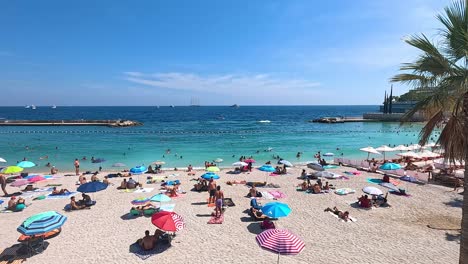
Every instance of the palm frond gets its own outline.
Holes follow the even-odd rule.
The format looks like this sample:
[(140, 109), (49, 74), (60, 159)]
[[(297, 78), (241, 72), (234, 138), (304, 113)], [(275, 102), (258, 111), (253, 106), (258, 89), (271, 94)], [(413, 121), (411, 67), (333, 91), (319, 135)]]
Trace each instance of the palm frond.
[(449, 6), (444, 9), (445, 13), (437, 15), (437, 19), (443, 24), (445, 28), (441, 29), (442, 34), (446, 53), (448, 54), (456, 61), (468, 55), (468, 6), (465, 1), (458, 1)]
[(443, 109), (441, 109), (438, 111), (432, 116), (421, 130), (419, 135), (420, 139), (419, 144), (421, 145), (425, 145), (430, 137), (435, 128), (441, 124), (444, 120), (444, 114)]
[(452, 162), (457, 161), (464, 160), (466, 156), (467, 142), (467, 138), (464, 132), (464, 126), (463, 117), (460, 115), (453, 115), (448, 121), (442, 131), (439, 138), (438, 142), (445, 151), (445, 158)]

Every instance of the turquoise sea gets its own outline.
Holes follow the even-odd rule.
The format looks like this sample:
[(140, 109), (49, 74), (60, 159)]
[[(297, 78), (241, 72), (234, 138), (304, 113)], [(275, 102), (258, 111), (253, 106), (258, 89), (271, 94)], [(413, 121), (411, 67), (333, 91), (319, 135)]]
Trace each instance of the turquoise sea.
[[(177, 107), (58, 107), (54, 109), (47, 107), (39, 107), (35, 110), (18, 107), (0, 107), (0, 118), (33, 120), (94, 119), (129, 119), (143, 122), (144, 126), (124, 128), (92, 127), (0, 127), (0, 156), (8, 161), (7, 165), (13, 165), (24, 158), (39, 164), (34, 170), (48, 170), (44, 165), (48, 162), (62, 170), (72, 170), (74, 159), (86, 156), (88, 161), (81, 161), (82, 170), (95, 170), (101, 165), (104, 169), (111, 168), (113, 163), (122, 162), (130, 167), (143, 164), (147, 165), (156, 160), (166, 161), (166, 167), (186, 167), (189, 163), (196, 167), (202, 167), (204, 162), (220, 158), (225, 161), (220, 166), (228, 166), (239, 159), (240, 155), (253, 156), (259, 164), (272, 159), (272, 155), (278, 155), (294, 163), (313, 160), (313, 156), (317, 151), (330, 152), (349, 158), (365, 158), (367, 153), (360, 152), (359, 147), (416, 143), (421, 124), (411, 124), (402, 126), (398, 123), (364, 123), (322, 124), (306, 122), (312, 119), (324, 116), (361, 116), (365, 112), (376, 112), (379, 106), (243, 106), (236, 108), (225, 106)], [(94, 164), (88, 160), (92, 157), (106, 159), (104, 163)], [(300, 159), (296, 158), (296, 152), (304, 152)], [(39, 159), (47, 155), (49, 159)], [(271, 147), (273, 151), (264, 151)]]

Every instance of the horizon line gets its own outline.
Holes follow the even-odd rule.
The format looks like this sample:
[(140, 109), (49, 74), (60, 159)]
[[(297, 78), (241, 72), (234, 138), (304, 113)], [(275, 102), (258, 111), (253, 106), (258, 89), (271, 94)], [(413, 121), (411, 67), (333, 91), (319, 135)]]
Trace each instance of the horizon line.
[[(230, 107), (234, 105), (55, 105), (57, 108), (60, 107), (172, 107), (170, 106), (179, 107)], [(283, 106), (379, 106), (379, 104), (327, 104), (305, 105), (286, 105), (288, 104), (282, 105), (262, 105), (248, 104), (243, 105), (238, 105), (239, 107), (244, 106), (256, 106), (260, 107)], [(10, 106), (0, 106), (0, 108), (9, 107), (25, 107), (25, 105), (14, 105)], [(37, 107), (50, 107), (54, 105), (35, 105)]]

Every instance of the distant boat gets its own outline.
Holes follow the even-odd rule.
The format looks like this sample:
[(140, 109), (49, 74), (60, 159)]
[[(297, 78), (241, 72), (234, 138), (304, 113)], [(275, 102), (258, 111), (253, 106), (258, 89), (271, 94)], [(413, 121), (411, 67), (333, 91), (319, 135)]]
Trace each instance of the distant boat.
[(31, 105), (31, 109), (35, 110), (36, 108), (36, 106), (35, 105)]
[(157, 109), (159, 109), (159, 106), (156, 106)]
[(170, 105), (170, 108), (175, 108), (175, 106), (174, 105)]
[(268, 120), (261, 120), (257, 122), (261, 123), (269, 123), (272, 121)]
[(58, 107), (55, 105), (54, 105), (50, 108), (55, 109)]
[(26, 105), (25, 108), (28, 109), (30, 108), (30, 105)]
[(193, 107), (200, 107), (200, 101), (198, 97), (191, 97), (190, 106)]
[(230, 107), (237, 108), (239, 108), (239, 105), (237, 104), (233, 104), (235, 105), (231, 105)]

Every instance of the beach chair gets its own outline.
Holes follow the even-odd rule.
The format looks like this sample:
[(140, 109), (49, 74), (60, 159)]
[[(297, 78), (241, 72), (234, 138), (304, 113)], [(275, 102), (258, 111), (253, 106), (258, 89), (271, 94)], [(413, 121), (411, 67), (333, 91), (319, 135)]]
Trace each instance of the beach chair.
[(27, 248), (29, 257), (33, 256), (33, 255), (42, 253), (45, 249), (44, 238), (43, 236), (37, 236), (39, 237), (34, 237), (27, 240), (26, 243)]

